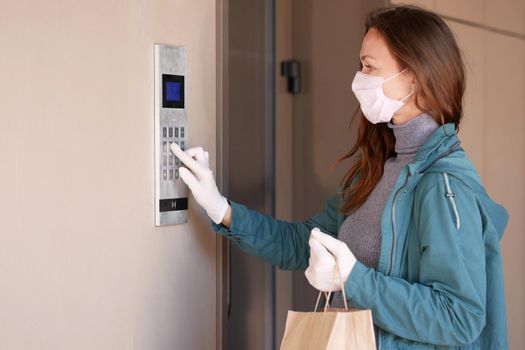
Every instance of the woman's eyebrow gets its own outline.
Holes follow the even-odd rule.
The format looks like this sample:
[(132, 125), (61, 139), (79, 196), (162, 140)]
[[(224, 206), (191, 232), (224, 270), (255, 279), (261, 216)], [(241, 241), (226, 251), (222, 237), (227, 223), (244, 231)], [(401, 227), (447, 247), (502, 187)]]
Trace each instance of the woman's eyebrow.
[(371, 59), (375, 60), (375, 58), (369, 55), (364, 55), (359, 58), (362, 60), (363, 60), (367, 57)]

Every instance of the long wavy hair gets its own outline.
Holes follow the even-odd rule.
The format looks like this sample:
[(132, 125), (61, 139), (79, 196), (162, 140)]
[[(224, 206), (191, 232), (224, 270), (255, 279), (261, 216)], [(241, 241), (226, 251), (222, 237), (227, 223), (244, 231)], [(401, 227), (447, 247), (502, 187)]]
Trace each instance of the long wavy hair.
[[(415, 104), (417, 108), (431, 115), (439, 124), (454, 123), (457, 133), (462, 117), (462, 101), (465, 88), (465, 71), (460, 49), (452, 32), (444, 20), (434, 13), (414, 5), (389, 5), (374, 10), (367, 15), (365, 35), (371, 27), (377, 30), (400, 66), (412, 72), (416, 78)], [(359, 114), (360, 120), (356, 144), (347, 153), (337, 160), (335, 165), (355, 155), (355, 161), (341, 181), (343, 192), (343, 204), (339, 211), (344, 214), (350, 214), (363, 204), (381, 178), (386, 160), (395, 155), (395, 138), (392, 130), (384, 123), (372, 124), (364, 116), (359, 106), (351, 117), (351, 124)]]

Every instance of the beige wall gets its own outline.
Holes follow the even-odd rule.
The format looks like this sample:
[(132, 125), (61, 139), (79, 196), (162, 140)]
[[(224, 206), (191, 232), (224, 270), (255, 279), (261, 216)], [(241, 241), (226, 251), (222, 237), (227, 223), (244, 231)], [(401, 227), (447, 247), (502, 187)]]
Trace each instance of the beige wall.
[(190, 199), (190, 224), (154, 228), (153, 117), (153, 43), (186, 45), (189, 59), (187, 106), (189, 118), (189, 146), (202, 145), (215, 157), (215, 72), (215, 2), (211, 0), (174, 1), (167, 0), (115, 1), (1, 0), (0, 5), (0, 318), (0, 349), (215, 349), (215, 300), (216, 236), (209, 230), (208, 220)]
[[(467, 87), (465, 99), (465, 117), (463, 127), (459, 134), (464, 147), (480, 173), (488, 193), (497, 201), (507, 208), (510, 216), (509, 223), (502, 242), (510, 349), (522, 349), (525, 345), (525, 280), (523, 270), (525, 266), (525, 215), (525, 64), (525, 0), (461, 0), (426, 0), (424, 1), (408, 1), (434, 10), (444, 16), (457, 37), (460, 46), (464, 53), (467, 69)], [(402, 1), (391, 1), (396, 4)]]

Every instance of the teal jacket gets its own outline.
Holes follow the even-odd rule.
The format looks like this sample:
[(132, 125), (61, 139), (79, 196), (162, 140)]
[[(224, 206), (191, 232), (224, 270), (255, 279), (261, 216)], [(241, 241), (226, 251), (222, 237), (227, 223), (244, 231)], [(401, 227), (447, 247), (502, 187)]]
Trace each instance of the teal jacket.
[[(437, 128), (419, 149), (413, 162), (403, 168), (392, 190), (381, 217), (382, 243), (377, 271), (357, 261), (345, 284), (346, 296), (350, 307), (371, 309), (378, 349), (508, 349), (503, 275), (500, 242), (508, 220), (508, 212), (488, 196), (475, 169), (462, 148), (453, 123), (448, 123)], [(340, 226), (346, 217), (337, 211), (341, 205), (341, 186), (328, 198), (324, 210), (301, 222), (287, 222), (249, 209), (242, 204), (231, 201), (232, 219), (230, 228), (211, 222), (213, 229), (231, 239), (246, 253), (256, 256), (284, 270), (304, 270), (308, 267), (309, 253), (308, 239), (312, 228), (318, 227), (324, 232), (337, 237)]]

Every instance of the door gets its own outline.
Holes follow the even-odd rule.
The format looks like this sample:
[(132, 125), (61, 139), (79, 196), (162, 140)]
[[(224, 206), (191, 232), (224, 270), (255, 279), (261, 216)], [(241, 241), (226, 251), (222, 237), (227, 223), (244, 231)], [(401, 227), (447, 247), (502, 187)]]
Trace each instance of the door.
[[(330, 165), (351, 147), (356, 129), (349, 128), (350, 116), (357, 106), (350, 87), (352, 78), (359, 66), (358, 56), (364, 31), (364, 19), (367, 12), (385, 1), (361, 0), (357, 1), (269, 0), (229, 0), (224, 2), (228, 12), (221, 17), (227, 20), (223, 27), (225, 38), (222, 42), (222, 85), (218, 96), (222, 104), (218, 144), (222, 157), (221, 184), (227, 197), (259, 211), (287, 221), (302, 220), (323, 209), (326, 198), (333, 193), (346, 170), (343, 165), (331, 173)], [(239, 250), (234, 243), (224, 240), (222, 244), (230, 254), (224, 265), (225, 276), (222, 280), (224, 303), (223, 345), (230, 349), (279, 349), (287, 314), (288, 309), (308, 311), (314, 308), (316, 292), (307, 282), (302, 271), (292, 272), (279, 270)], [(288, 79), (281, 75), (281, 61), (297, 59), (301, 65), (300, 90), (296, 95), (287, 91)]]
[[(300, 91), (297, 95), (287, 92), (287, 80), (278, 73), (276, 96), (277, 154), (289, 152), (290, 156), (277, 158), (276, 169), (287, 169), (283, 172), (277, 171), (276, 183), (286, 191), (286, 186), (291, 188), (291, 203), (279, 210), (276, 215), (287, 215), (294, 220), (302, 220), (323, 209), (326, 198), (333, 194), (340, 180), (348, 170), (345, 162), (332, 172), (330, 168), (333, 162), (349, 150), (355, 141), (356, 125), (350, 125), (350, 118), (358, 104), (351, 90), (351, 83), (355, 73), (359, 68), (359, 51), (365, 31), (364, 21), (367, 12), (386, 3), (383, 1), (348, 1), (342, 0), (326, 2), (310, 0), (280, 1), (277, 10), (276, 55), (279, 61), (294, 59), (301, 64)], [(303, 272), (294, 272), (293, 283), (293, 307), (298, 310), (311, 310), (315, 302), (316, 293), (307, 283)], [(285, 203), (288, 198), (281, 198), (277, 190), (277, 198)], [(289, 162), (291, 167), (285, 168)]]
[[(223, 31), (221, 63), (221, 86), (218, 97), (221, 104), (221, 115), (218, 133), (218, 149), (222, 150), (221, 169), (220, 173), (222, 192), (226, 197), (262, 213), (274, 215), (274, 91), (273, 0), (224, 0), (223, 5)], [(274, 349), (274, 267), (241, 251), (236, 244), (223, 238), (221, 242), (224, 254), (222, 283), (223, 307), (222, 345), (224, 349), (243, 349), (266, 350)]]

